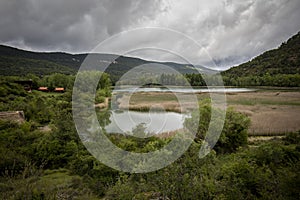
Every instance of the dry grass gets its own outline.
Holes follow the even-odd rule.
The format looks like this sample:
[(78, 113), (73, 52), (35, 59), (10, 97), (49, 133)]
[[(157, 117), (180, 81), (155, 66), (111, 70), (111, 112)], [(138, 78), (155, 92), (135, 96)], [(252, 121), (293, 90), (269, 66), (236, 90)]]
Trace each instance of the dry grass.
[(289, 132), (294, 132), (300, 130), (300, 92), (271, 92), (265, 91), (263, 92), (241, 93), (231, 95), (227, 93), (227, 101), (229, 105), (233, 107), (238, 111), (243, 113), (249, 116), (251, 120), (251, 125), (249, 131), (250, 135), (278, 135), (283, 134)]
[(150, 92), (146, 93), (142, 92), (140, 93), (135, 93), (131, 95), (125, 94), (121, 98), (117, 99), (118, 107), (121, 109), (126, 109), (138, 111), (147, 111), (152, 110), (161, 111), (159, 110), (178, 112), (178, 113), (185, 112), (194, 108), (195, 108), (197, 102), (192, 102), (189, 94), (180, 94), (181, 101), (179, 102), (177, 98), (179, 97), (172, 93), (163, 92), (165, 93), (154, 92)]
[(257, 92), (237, 93), (229, 93), (226, 95), (228, 104), (229, 103), (230, 104), (236, 105), (234, 104), (243, 105), (255, 105), (259, 104), (264, 105), (293, 105), (300, 106), (300, 92), (273, 92), (275, 91), (270, 92), (266, 91), (261, 91), (263, 92)]
[(283, 134), (289, 132), (294, 132), (300, 130), (300, 106), (272, 105), (256, 105), (252, 106), (238, 105), (232, 105), (238, 111), (244, 113), (250, 117), (251, 121), (251, 125), (249, 131), (250, 134), (255, 135), (270, 135)]

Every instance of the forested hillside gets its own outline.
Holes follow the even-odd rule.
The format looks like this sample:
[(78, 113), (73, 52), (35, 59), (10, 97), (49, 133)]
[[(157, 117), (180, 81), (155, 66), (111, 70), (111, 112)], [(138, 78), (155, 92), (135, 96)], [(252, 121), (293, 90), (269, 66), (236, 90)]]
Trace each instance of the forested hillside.
[[(284, 43), (277, 49), (268, 51), (250, 61), (222, 72), (225, 85), (248, 86), (300, 86), (300, 32)], [(41, 76), (54, 73), (71, 74), (75, 74), (88, 54), (72, 54), (56, 52), (50, 53), (34, 52), (26, 51), (6, 46), (0, 45), (0, 75), (22, 75), (33, 74)], [(95, 61), (100, 69), (110, 63), (105, 72), (109, 74), (113, 83), (119, 80), (121, 76), (135, 67), (147, 64), (147, 68), (156, 65), (165, 65), (174, 69), (183, 74), (187, 74), (188, 81), (194, 86), (202, 86), (204, 81), (193, 81), (202, 79), (201, 75), (194, 69), (188, 65), (169, 62), (156, 62), (148, 61), (137, 58), (127, 57), (108, 54), (93, 54)], [(206, 74), (211, 74), (212, 70), (197, 66)], [(147, 70), (135, 72), (147, 76)]]
[(222, 73), (226, 76), (232, 77), (257, 76), (263, 76), (267, 74), (273, 75), (280, 74), (300, 74), (300, 32), (294, 36), (287, 41), (283, 43), (279, 48), (272, 50), (268, 51), (246, 63), (240, 65), (232, 68)]
[[(88, 54), (71, 54), (59, 52), (53, 52), (49, 53), (43, 52), (34, 52), (22, 50), (15, 48), (7, 46), (0, 45), (0, 75), (26, 75), (30, 73), (37, 75), (45, 75), (53, 73), (75, 74)], [(151, 68), (151, 64), (158, 65), (156, 64), (164, 65), (168, 66), (174, 69), (183, 74), (197, 73), (197, 71), (191, 67), (185, 64), (181, 64), (169, 62), (159, 62), (147, 61), (142, 59), (130, 57), (120, 56), (109, 54), (92, 54), (93, 58), (100, 70), (110, 62), (108, 68), (104, 71), (110, 75), (113, 82), (117, 81), (122, 75), (137, 66), (140, 66), (146, 64)], [(198, 66), (197, 67), (204, 71), (211, 71), (211, 70)]]

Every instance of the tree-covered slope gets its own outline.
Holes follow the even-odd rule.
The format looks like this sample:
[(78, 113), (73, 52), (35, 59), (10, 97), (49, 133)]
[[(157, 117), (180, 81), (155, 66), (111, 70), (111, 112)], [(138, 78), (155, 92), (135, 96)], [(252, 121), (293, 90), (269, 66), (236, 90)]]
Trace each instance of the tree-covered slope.
[(25, 75), (30, 73), (38, 75), (43, 75), (50, 74), (58, 72), (58, 73), (69, 74), (74, 74), (75, 70), (71, 68), (52, 62), (50, 62), (45, 60), (41, 60), (26, 58), (18, 57), (2, 56), (1, 54), (0, 59), (0, 75)]
[(283, 43), (279, 48), (272, 50), (266, 52), (259, 56), (258, 56), (250, 61), (240, 65), (232, 68), (224, 72), (222, 74), (231, 77), (255, 76), (263, 76), (267, 74), (273, 75), (280, 74), (300, 74), (300, 32), (294, 36), (287, 41)]
[[(50, 62), (54, 63), (74, 69), (78, 69), (81, 63), (84, 59), (86, 56), (86, 54), (80, 54), (76, 55), (60, 52), (33, 52), (19, 49), (12, 47), (1, 45), (0, 46), (0, 54), (1, 56), (5, 56), (6, 58), (11, 57), (16, 58), (22, 58), (36, 60), (41, 60)], [(1, 58), (2, 63), (4, 60), (5, 62), (5, 58)]]
[[(54, 72), (67, 74), (74, 73), (79, 69), (82, 63), (88, 54), (71, 54), (60, 52), (35, 52), (27, 51), (7, 46), (0, 45), (0, 75), (20, 75), (31, 73), (39, 75), (45, 74), (49, 74)], [(197, 71), (191, 67), (185, 64), (181, 64), (170, 62), (157, 62), (149, 61), (137, 58), (121, 56), (109, 54), (92, 54), (91, 57), (93, 57), (92, 67), (98, 66), (100, 70), (109, 63), (110, 63), (109, 67), (105, 71), (110, 74), (113, 79), (117, 80), (125, 73), (137, 66), (148, 64), (150, 68), (152, 63), (165, 65), (170, 67), (174, 69), (183, 74), (190, 73), (197, 73)], [(196, 66), (205, 72), (209, 72), (210, 70)]]

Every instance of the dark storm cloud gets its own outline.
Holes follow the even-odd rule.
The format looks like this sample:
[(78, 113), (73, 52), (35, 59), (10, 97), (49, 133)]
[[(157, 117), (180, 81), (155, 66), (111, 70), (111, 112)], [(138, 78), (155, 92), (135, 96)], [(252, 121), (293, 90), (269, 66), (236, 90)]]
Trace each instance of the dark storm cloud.
[[(100, 42), (122, 31), (151, 26), (169, 28), (183, 33), (197, 41), (216, 62), (219, 67), (227, 67), (247, 60), (269, 49), (274, 48), (300, 30), (300, 0), (294, 0), (204, 0), (189, 0), (181, 1), (159, 0), (150, 1), (146, 0), (63, 0), (2, 0), (0, 4), (0, 43), (10, 44), (18, 47), (35, 50), (81, 52), (88, 51), (96, 46)], [(191, 50), (180, 41), (173, 38), (149, 34), (146, 38), (142, 38), (138, 35), (132, 35), (128, 41), (121, 42), (114, 47), (120, 50), (129, 43), (133, 45), (143, 43), (151, 45), (160, 44), (168, 45), (174, 49), (180, 49), (185, 48), (187, 53), (196, 61), (205, 59), (202, 51)], [(177, 60), (162, 54), (158, 54), (154, 58), (152, 53), (141, 52), (134, 55), (150, 59)]]
[(104, 1), (90, 0), (66, 0), (62, 1), (58, 0), (21, 0), (0, 1), (0, 25), (1, 29), (0, 36), (0, 42), (5, 43), (16, 44), (17, 46), (26, 47), (31, 49), (52, 50), (56, 50), (81, 51), (88, 50), (94, 46), (95, 42), (99, 42), (104, 39), (122, 30), (132, 24), (135, 24), (142, 18), (146, 19), (154, 15), (161, 10), (156, 7), (156, 1), (134, 1), (122, 1), (108, 0)]
[(88, 0), (86, 4), (79, 3), (83, 1), (73, 1), (75, 4), (65, 1), (42, 1), (24, 0), (20, 1), (16, 0), (10, 1), (1, 1), (0, 5), (1, 11), (0, 27), (1, 26), (0, 38), (2, 42), (24, 43), (24, 45), (33, 48), (46, 48), (66, 48), (79, 45), (84, 39), (86, 32), (89, 28), (87, 15), (93, 6), (93, 2)]

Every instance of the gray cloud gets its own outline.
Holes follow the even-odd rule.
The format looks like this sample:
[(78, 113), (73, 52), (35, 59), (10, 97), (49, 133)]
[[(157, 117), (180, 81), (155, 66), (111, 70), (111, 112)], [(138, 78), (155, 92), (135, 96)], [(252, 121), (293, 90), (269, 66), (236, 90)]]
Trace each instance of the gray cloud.
[[(211, 0), (189, 0), (183, 1), (155, 0), (151, 1), (135, 0), (118, 1), (114, 0), (83, 0), (53, 0), (49, 1), (45, 0), (5, 0), (0, 2), (0, 42), (22, 48), (33, 50), (80, 52), (87, 52), (93, 48), (102, 41), (120, 32), (143, 27), (158, 27), (169, 28), (183, 33), (192, 38), (206, 50), (219, 67), (227, 67), (247, 60), (269, 49), (276, 47), (291, 36), (300, 30), (300, 0), (294, 0)], [(193, 60), (201, 62), (204, 58), (203, 51), (196, 51), (186, 46), (184, 42), (177, 38), (151, 34), (144, 38), (139, 35), (134, 35), (127, 41), (117, 44), (120, 50), (130, 42), (133, 46), (139, 43), (152, 46), (159, 45), (169, 46), (173, 49), (185, 49)], [(160, 53), (156, 55), (142, 50), (139, 55), (136, 51), (134, 55), (149, 59), (160, 60), (177, 60), (172, 56)]]

